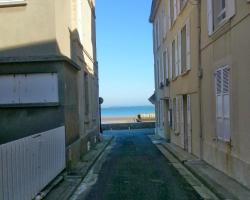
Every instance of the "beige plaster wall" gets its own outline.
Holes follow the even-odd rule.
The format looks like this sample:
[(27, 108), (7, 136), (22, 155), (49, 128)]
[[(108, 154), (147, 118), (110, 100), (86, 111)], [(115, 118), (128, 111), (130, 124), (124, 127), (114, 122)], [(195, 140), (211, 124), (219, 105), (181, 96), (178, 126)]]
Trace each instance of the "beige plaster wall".
[[(203, 73), (202, 86), (202, 96), (203, 144), (204, 160), (225, 173), (234, 178), (246, 186), (250, 188), (250, 181), (248, 177), (250, 176), (250, 145), (249, 147), (250, 136), (249, 132), (250, 128), (249, 122), (250, 118), (250, 109), (249, 105), (250, 99), (250, 91), (249, 87), (250, 83), (250, 70), (249, 66), (250, 60), (250, 41), (249, 37), (250, 33), (250, 5), (245, 2), (247, 1), (236, 1), (236, 15), (222, 27), (210, 37), (207, 35), (207, 25), (206, 4), (202, 2), (201, 24), (202, 30), (201, 34), (202, 42), (201, 40), (202, 49), (201, 53)], [(231, 132), (231, 142), (229, 143), (218, 140), (216, 136), (216, 113), (215, 96), (214, 73), (217, 68), (224, 66), (228, 64), (231, 69), (230, 73), (231, 77), (230, 96)]]
[(0, 49), (0, 57), (11, 56), (18, 56), (53, 55), (58, 54), (57, 45), (55, 41), (56, 35), (55, 28), (55, 20), (54, 22), (55, 15), (54, 8), (55, 10), (54, 0), (45, 0), (41, 1), (35, 0), (27, 1), (27, 5), (20, 6), (6, 7), (0, 7), (0, 22), (1, 26)]

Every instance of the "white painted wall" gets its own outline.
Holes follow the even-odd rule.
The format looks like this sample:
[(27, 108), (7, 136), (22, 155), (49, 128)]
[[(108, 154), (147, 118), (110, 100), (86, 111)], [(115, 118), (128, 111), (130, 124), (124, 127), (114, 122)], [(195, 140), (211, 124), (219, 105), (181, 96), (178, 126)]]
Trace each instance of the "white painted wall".
[(34, 135), (1, 145), (0, 146), (0, 200), (31, 200), (51, 181), (65, 168), (65, 126)]

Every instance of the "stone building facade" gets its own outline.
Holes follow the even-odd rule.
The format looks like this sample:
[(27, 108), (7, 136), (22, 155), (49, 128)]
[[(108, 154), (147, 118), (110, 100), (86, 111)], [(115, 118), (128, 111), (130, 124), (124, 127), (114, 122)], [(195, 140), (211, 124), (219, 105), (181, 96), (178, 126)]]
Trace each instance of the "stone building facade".
[[(1, 26), (0, 47), (0, 125), (1, 129), (0, 136), (0, 154), (6, 156), (1, 159), (9, 160), (15, 156), (25, 156), (33, 166), (26, 166), (27, 161), (23, 160), (24, 164), (23, 173), (28, 173), (29, 167), (40, 171), (33, 175), (34, 182), (39, 179), (44, 181), (38, 182), (35, 189), (28, 194), (33, 198), (35, 193), (43, 187), (65, 168), (70, 169), (79, 161), (81, 156), (88, 151), (95, 142), (99, 134), (100, 125), (99, 116), (99, 104), (98, 65), (96, 55), (95, 5), (95, 0), (0, 0), (0, 22)], [(2, 199), (1, 194), (13, 193), (17, 191), (1, 191), (1, 183), (7, 181), (9, 177), (2, 181), (3, 174), (0, 174), (0, 199)], [(12, 167), (15, 175), (14, 162), (10, 161), (10, 166), (1, 166), (5, 169)], [(17, 187), (14, 182), (9, 182), (13, 189)], [(31, 180), (26, 184), (34, 184)], [(44, 166), (44, 160), (49, 165)], [(8, 152), (5, 154), (1, 154), (1, 152)], [(9, 155), (8, 151), (14, 153)], [(18, 188), (21, 190), (26, 188)]]
[(250, 111), (247, 104), (250, 97), (248, 93), (249, 71), (249, 63), (250, 41), (248, 37), (250, 30), (250, 5), (248, 0), (207, 0), (203, 1), (197, 0), (153, 0), (150, 18), (153, 28), (155, 71), (155, 84), (157, 123), (157, 134), (166, 138), (175, 144), (210, 164), (246, 186), (250, 188), (249, 175), (250, 171), (248, 142), (249, 138), (247, 122), (250, 118)]

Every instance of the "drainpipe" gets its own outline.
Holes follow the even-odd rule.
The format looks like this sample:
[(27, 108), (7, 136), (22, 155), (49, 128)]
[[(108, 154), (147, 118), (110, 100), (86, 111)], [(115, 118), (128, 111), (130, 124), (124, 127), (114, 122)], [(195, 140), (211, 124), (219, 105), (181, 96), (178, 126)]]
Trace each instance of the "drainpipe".
[(201, 0), (197, 0), (198, 12), (198, 28), (199, 32), (198, 35), (199, 39), (198, 48), (199, 51), (198, 56), (198, 84), (199, 102), (199, 111), (200, 119), (199, 117), (200, 129), (200, 160), (203, 160), (203, 131), (202, 106), (202, 81), (203, 73), (201, 61)]

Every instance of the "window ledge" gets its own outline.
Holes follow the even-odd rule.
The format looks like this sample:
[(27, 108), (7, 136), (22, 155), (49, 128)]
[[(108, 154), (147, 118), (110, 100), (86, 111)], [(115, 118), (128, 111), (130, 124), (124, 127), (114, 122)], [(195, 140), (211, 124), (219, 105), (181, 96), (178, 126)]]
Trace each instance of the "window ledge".
[(176, 81), (178, 77), (179, 76), (177, 76), (173, 78), (172, 81)]
[(180, 134), (180, 132), (175, 130), (174, 129), (174, 134), (177, 136), (181, 135)]
[(85, 120), (84, 123), (85, 124), (90, 124), (90, 121), (89, 120)]
[(19, 103), (13, 104), (2, 104), (1, 103), (0, 108), (20, 108), (35, 107), (55, 107), (60, 106), (60, 103), (54, 102), (56, 103), (51, 102), (53, 103), (46, 102), (48, 103), (29, 103), (17, 104)]
[(213, 141), (218, 143), (218, 142), (226, 144), (230, 146), (232, 146), (231, 143), (231, 141), (224, 140), (217, 137), (215, 137), (214, 136)]
[(218, 32), (219, 34), (222, 30), (223, 33), (223, 30), (227, 28), (229, 24), (231, 18), (227, 18), (223, 20), (218, 24), (218, 25), (209, 36), (212, 37), (216, 36)]
[(21, 2), (20, 1), (18, 2), (7, 2), (1, 3), (0, 1), (0, 8), (3, 7), (7, 7), (22, 6), (26, 6), (27, 5), (27, 1), (26, 0)]
[(182, 72), (181, 76), (186, 76), (184, 75), (190, 74), (188, 73), (192, 70), (188, 69), (187, 69), (183, 72)]
[(180, 10), (179, 15), (180, 15), (185, 11), (183, 10), (187, 7), (188, 1), (186, 1), (184, 5), (181, 7), (180, 6)]

